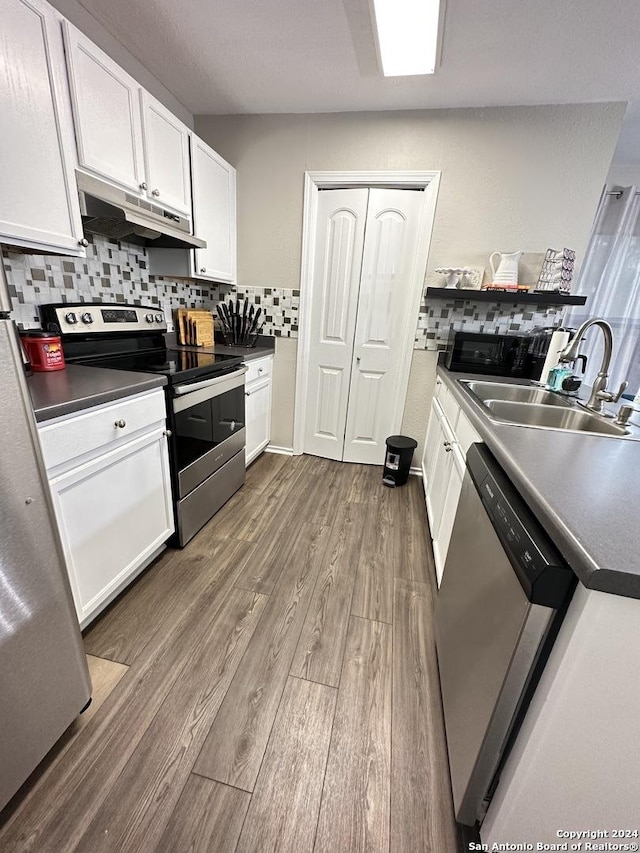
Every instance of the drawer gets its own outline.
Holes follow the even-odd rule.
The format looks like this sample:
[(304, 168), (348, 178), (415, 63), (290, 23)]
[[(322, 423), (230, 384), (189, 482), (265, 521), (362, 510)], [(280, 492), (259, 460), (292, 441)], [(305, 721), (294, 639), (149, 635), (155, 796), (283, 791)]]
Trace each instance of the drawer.
[(245, 377), (245, 385), (257, 380), (261, 380), (271, 376), (272, 371), (273, 357), (271, 356), (265, 356), (267, 357), (251, 360), (246, 363), (247, 371)]
[(166, 406), (164, 393), (161, 388), (145, 394), (126, 397), (121, 400), (84, 410), (83, 412), (45, 423), (38, 427), (38, 431), (46, 468), (50, 470), (68, 462), (107, 451), (110, 445), (117, 444), (166, 419)]

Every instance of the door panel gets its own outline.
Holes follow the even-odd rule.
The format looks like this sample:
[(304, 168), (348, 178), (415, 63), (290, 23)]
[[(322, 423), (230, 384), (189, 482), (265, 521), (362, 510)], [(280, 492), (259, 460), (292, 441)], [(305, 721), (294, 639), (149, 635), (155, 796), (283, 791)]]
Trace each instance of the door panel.
[(2, 4), (2, 73), (0, 77), (0, 102), (2, 106), (2, 137), (0, 141), (0, 169), (2, 176), (2, 190), (0, 194), (0, 236), (2, 241), (26, 247), (51, 248), (78, 255), (82, 232), (80, 210), (73, 172), (74, 146), (73, 130), (64, 74), (64, 59), (59, 20), (49, 5), (38, 1), (15, 0)]
[(384, 374), (362, 370), (355, 394), (355, 399), (350, 397), (349, 404), (350, 412), (353, 405), (352, 428), (352, 443), (360, 445), (375, 445), (378, 428), (378, 420), (382, 407), (381, 395), (384, 378)]
[(141, 94), (144, 123), (144, 137), (145, 168), (150, 200), (173, 208), (188, 216), (191, 214), (191, 190), (189, 170), (189, 130), (158, 102), (143, 90)]
[(207, 248), (194, 250), (195, 260), (195, 277), (234, 283), (236, 278), (236, 173), (234, 168), (194, 134), (191, 148), (194, 233), (207, 242)]
[(338, 460), (342, 459), (352, 357), (368, 197), (368, 189), (349, 189), (319, 193), (313, 280), (313, 297), (310, 320), (312, 331), (308, 396), (308, 404), (303, 451)]
[[(401, 407), (400, 373), (406, 336), (412, 334), (414, 325), (413, 286), (424, 195), (421, 191), (370, 189), (353, 355), (344, 451), (343, 457), (345, 461), (383, 465), (386, 437), (400, 429), (400, 422), (396, 413)], [(371, 437), (365, 441), (360, 439), (363, 434)]]
[(142, 134), (138, 84), (105, 54), (66, 21), (64, 27), (71, 95), (75, 121), (78, 160), (81, 167), (139, 194), (143, 179)]
[(338, 415), (343, 385), (343, 370), (320, 365), (319, 369), (318, 396), (316, 413), (317, 419), (314, 435), (342, 443), (344, 435), (344, 426), (339, 421)]

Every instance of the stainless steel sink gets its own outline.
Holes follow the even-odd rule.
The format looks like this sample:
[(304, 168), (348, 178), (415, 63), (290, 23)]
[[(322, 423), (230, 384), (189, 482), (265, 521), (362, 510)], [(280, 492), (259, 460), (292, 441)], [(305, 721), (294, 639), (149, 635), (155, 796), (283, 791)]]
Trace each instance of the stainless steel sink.
[(513, 384), (469, 381), (461, 379), (461, 384), (465, 385), (469, 391), (484, 403), (490, 400), (509, 401), (528, 403), (537, 403), (552, 406), (571, 407), (571, 401), (559, 394), (539, 388)]
[(497, 419), (522, 425), (621, 436), (628, 435), (629, 431), (625, 427), (617, 425), (594, 414), (574, 408), (534, 403), (525, 403), (508, 400), (489, 399), (483, 403)]

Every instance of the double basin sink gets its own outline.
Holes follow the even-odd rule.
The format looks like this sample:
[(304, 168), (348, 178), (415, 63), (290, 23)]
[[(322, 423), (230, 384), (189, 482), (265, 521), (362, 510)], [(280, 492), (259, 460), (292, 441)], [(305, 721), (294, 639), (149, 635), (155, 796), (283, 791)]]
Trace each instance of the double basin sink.
[(492, 419), (506, 423), (543, 428), (583, 432), (620, 437), (631, 435), (631, 430), (584, 409), (576, 400), (551, 391), (522, 385), (466, 380), (459, 380), (460, 384), (476, 399)]

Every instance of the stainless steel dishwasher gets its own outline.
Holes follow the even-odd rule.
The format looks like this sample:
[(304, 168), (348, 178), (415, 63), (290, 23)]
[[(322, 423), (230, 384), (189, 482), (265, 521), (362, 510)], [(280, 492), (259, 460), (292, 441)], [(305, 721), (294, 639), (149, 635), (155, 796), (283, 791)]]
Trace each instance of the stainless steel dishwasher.
[(530, 699), (576, 583), (574, 575), (485, 446), (476, 443), (469, 448), (465, 475), (435, 610), (437, 650), (455, 811), (458, 822), (471, 826), (482, 822), (502, 765)]

